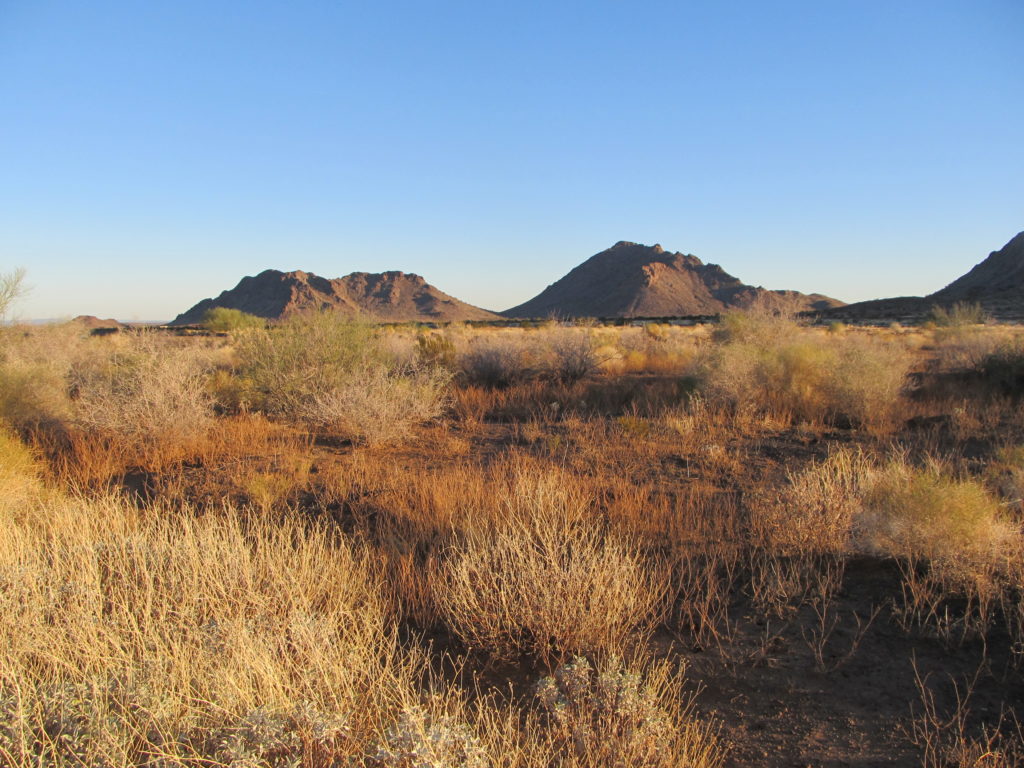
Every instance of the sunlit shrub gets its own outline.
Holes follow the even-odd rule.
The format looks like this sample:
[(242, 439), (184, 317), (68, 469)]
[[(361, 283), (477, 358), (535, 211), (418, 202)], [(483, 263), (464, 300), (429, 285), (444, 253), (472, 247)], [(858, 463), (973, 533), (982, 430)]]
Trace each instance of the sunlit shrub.
[(681, 688), (681, 679), (663, 664), (647, 667), (624, 664), (619, 657), (612, 656), (595, 669), (586, 658), (576, 657), (539, 682), (536, 693), (557, 743), (586, 766), (637, 766), (648, 768), (674, 768), (681, 765), (703, 768), (720, 764), (722, 757), (714, 732), (690, 717)]
[(418, 367), (407, 370), (395, 370), (382, 363), (366, 365), (322, 391), (315, 394), (303, 410), (304, 420), (332, 433), (371, 445), (396, 441), (408, 437), (415, 425), (434, 419), (442, 413), (447, 401), (447, 389), (451, 376), (446, 370), (434, 367)]
[(231, 332), (249, 328), (257, 328), (265, 326), (266, 322), (264, 319), (237, 309), (225, 307), (213, 307), (203, 315), (202, 325), (208, 330), (218, 332)]
[(619, 650), (630, 633), (647, 631), (661, 611), (666, 579), (627, 542), (612, 537), (585, 513), (588, 503), (560, 486), (557, 474), (538, 477), (519, 476), (506, 498), (497, 500), (506, 507), (494, 529), (482, 526), (466, 531), (462, 542), (455, 546), (444, 567), (438, 591), (439, 608), (456, 634), (471, 646), (482, 648), (499, 658), (514, 658), (525, 652), (545, 664), (571, 653)]
[(1002, 514), (998, 503), (978, 481), (950, 477), (933, 465), (918, 470), (902, 461), (893, 461), (879, 471), (863, 494), (863, 510), (858, 527), (862, 542), (871, 548), (902, 557), (927, 559), (935, 567), (955, 577), (961, 575), (968, 577), (982, 570), (1002, 570), (1017, 538), (1012, 525)]
[(737, 407), (790, 415), (804, 421), (832, 420), (860, 426), (884, 424), (890, 419), (902, 394), (910, 361), (908, 350), (895, 342), (863, 339), (849, 334), (822, 335), (800, 327), (787, 317), (737, 312), (726, 314), (717, 337), (719, 342), (706, 353), (700, 368), (704, 391), (711, 398)]
[(70, 416), (72, 391), (69, 384), (69, 374), (73, 367), (96, 352), (107, 348), (106, 340), (87, 338), (80, 327), (69, 323), (64, 325), (42, 326), (27, 328), (0, 328), (0, 419), (20, 429), (64, 424)]
[(72, 384), (77, 395), (74, 402), (74, 422), (87, 429), (157, 448), (167, 444), (184, 443), (202, 438), (213, 425), (213, 401), (206, 384), (208, 366), (202, 355), (195, 350), (158, 337), (152, 333), (143, 332), (129, 335), (106, 356), (99, 356), (74, 370)]

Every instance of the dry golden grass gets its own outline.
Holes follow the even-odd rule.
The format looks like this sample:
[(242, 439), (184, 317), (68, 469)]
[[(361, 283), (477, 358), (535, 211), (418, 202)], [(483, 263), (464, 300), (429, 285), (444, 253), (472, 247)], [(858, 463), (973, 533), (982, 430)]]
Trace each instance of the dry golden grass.
[(471, 648), (480, 648), (500, 658), (513, 659), (525, 653), (547, 665), (574, 653), (623, 652), (631, 633), (650, 631), (664, 609), (668, 575), (643, 559), (633, 542), (608, 535), (597, 521), (589, 519), (590, 501), (569, 490), (560, 473), (517, 475), (508, 495), (494, 501), (501, 507), (500, 520), (491, 526), (478, 525), (465, 531), (442, 567), (436, 597), (441, 615)]
[(274, 743), (229, 745), (232, 737), (262, 719), (306, 742), (288, 748), (317, 754), (319, 765), (345, 754), (361, 753), (418, 674), (415, 656), (399, 650), (393, 622), (387, 617), (374, 572), (366, 553), (321, 527), (292, 518), (253, 518), (230, 511), (196, 517), (169, 514), (158, 508), (140, 511), (114, 499), (88, 501), (74, 497), (44, 502), (15, 522), (7, 518), (0, 546), (0, 577), (4, 584), (0, 639), (5, 649), (0, 676), (7, 721), (1, 745), (16, 765), (49, 758), (61, 764), (80, 757), (88, 764), (136, 765), (157, 758), (226, 760), (230, 749), (276, 750)]
[[(963, 359), (980, 372), (992, 349), (1009, 349), (1014, 332), (984, 328), (966, 341), (950, 332), (809, 328), (771, 313), (730, 317), (718, 331), (665, 325), (594, 327), (375, 329), (316, 317), (224, 338), (184, 340), (152, 334), (89, 338), (67, 329), (0, 338), (0, 404), (0, 648), (0, 763), (15, 765), (266, 765), (489, 766), (720, 765), (724, 747), (688, 705), (674, 645), (700, 650), (735, 673), (768, 657), (769, 627), (818, 612), (821, 623), (805, 636), (822, 675), (834, 666), (824, 651), (849, 557), (896, 561), (903, 575), (882, 621), (962, 647), (972, 639), (1024, 649), (1024, 567), (1020, 528), (1024, 422), (1013, 391), (969, 387), (964, 376), (914, 390), (913, 376), (955, 372)], [(763, 624), (763, 648), (739, 651), (739, 635)]]

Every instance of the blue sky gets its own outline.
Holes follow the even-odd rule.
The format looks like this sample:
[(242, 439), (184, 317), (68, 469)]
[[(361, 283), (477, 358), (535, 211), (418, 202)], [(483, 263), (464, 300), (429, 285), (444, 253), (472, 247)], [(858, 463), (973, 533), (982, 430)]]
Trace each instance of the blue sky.
[(486, 308), (503, 309), (528, 299), (587, 257), (625, 238), (694, 254), (753, 284), (826, 293), (848, 301), (937, 290), (1024, 228), (1024, 5), (1018, 0), (624, 2), (312, 2), (139, 2), (0, 0), (0, 271), (24, 265), (34, 290), (17, 308), (24, 318), (94, 314), (132, 320), (163, 320), (265, 268), (303, 269), (327, 276), (391, 269), (420, 273), (442, 290)]

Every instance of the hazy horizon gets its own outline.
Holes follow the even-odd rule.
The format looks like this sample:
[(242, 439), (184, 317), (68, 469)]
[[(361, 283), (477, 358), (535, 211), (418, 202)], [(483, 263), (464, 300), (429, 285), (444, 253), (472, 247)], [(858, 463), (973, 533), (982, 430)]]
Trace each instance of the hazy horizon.
[(502, 311), (532, 297), (593, 254), (625, 239), (693, 254), (752, 285), (825, 294), (846, 301), (930, 293), (953, 281), (1024, 228), (1022, 197), (1024, 98), (1024, 7), (1012, 1), (902, 2), (876, 8), (853, 2), (611, 3), (516, 4), (508, 7), (459, 2), (245, 4), (184, 2), (168, 5), (97, 2), (86, 5), (46, 1), (5, 3), (0, 12), (0, 272), (24, 265), (33, 289), (13, 310), (24, 319), (91, 315), (128, 320), (165, 320), (265, 269), (304, 270), (327, 277), (390, 270), (418, 273), (440, 290), (474, 305)]

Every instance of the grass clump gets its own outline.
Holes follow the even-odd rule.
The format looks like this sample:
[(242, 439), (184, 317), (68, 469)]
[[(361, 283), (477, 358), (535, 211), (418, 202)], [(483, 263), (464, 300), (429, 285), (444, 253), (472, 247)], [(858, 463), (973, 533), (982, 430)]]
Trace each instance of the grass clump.
[(521, 473), (501, 501), (503, 512), (491, 526), (478, 526), (464, 532), (463, 540), (454, 547), (442, 569), (436, 597), (440, 611), (455, 633), (472, 647), (483, 649), (497, 658), (513, 659), (525, 654), (547, 665), (573, 653), (620, 651), (630, 634), (647, 632), (661, 614), (668, 579), (626, 540), (614, 538), (590, 517), (590, 503), (567, 487), (561, 473), (546, 473), (534, 478)]
[(5, 427), (0, 426), (0, 495), (10, 510), (18, 509), (37, 496), (41, 490), (41, 468), (36, 457), (18, 437)]
[(678, 765), (705, 768), (720, 765), (722, 755), (715, 732), (691, 718), (681, 687), (681, 679), (666, 664), (626, 665), (619, 657), (611, 656), (595, 669), (586, 658), (576, 657), (536, 684), (536, 694), (547, 717), (554, 741), (583, 766), (640, 766), (646, 768), (673, 768)]
[(933, 569), (949, 574), (951, 578), (967, 578), (984, 571), (1003, 571), (1012, 547), (1019, 537), (1010, 521), (1005, 518), (998, 503), (979, 481), (949, 477), (934, 463), (918, 470), (903, 461), (896, 460), (881, 469), (867, 486), (862, 499), (863, 509), (859, 523), (861, 539), (869, 548), (908, 559), (924, 559), (931, 563)]
[(5, 649), (0, 688), (2, 762), (14, 765), (58, 764), (132, 766), (164, 761), (173, 764), (225, 764), (246, 759), (266, 765), (327, 765), (358, 759), (369, 752), (401, 703), (416, 690), (424, 666), (415, 649), (402, 649), (369, 554), (337, 533), (298, 517), (248, 516), (233, 509), (210, 515), (175, 514), (165, 509), (140, 510), (118, 499), (64, 499), (37, 504), (15, 517), (6, 498), (0, 510), (4, 521), (0, 550), (0, 644)]

